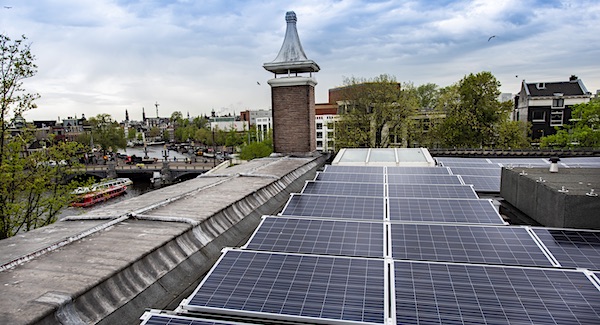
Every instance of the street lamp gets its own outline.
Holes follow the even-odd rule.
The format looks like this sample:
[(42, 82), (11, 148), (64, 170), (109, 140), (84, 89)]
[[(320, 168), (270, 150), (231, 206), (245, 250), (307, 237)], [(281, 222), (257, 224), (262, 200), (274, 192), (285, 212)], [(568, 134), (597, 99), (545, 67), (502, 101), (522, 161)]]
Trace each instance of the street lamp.
[(167, 146), (168, 145), (164, 144), (163, 149), (163, 155), (165, 163), (167, 160), (168, 162), (168, 151)]
[(216, 153), (215, 136), (215, 131), (213, 127), (212, 131), (212, 135), (213, 149), (213, 168), (216, 167)]

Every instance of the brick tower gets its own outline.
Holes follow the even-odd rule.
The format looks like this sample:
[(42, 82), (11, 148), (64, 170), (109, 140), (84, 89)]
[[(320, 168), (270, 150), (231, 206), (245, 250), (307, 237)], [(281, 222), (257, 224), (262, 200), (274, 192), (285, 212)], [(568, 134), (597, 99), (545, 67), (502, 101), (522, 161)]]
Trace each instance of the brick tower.
[(274, 78), (268, 81), (272, 91), (273, 139), (274, 152), (286, 155), (310, 155), (316, 151), (315, 128), (315, 103), (314, 88), (317, 82), (312, 76), (312, 72), (318, 72), (321, 68), (313, 61), (307, 59), (299, 39), (296, 27), (297, 18), (294, 11), (286, 12), (287, 28), (283, 44), (275, 60), (269, 63), (265, 63), (263, 67), (274, 74)]

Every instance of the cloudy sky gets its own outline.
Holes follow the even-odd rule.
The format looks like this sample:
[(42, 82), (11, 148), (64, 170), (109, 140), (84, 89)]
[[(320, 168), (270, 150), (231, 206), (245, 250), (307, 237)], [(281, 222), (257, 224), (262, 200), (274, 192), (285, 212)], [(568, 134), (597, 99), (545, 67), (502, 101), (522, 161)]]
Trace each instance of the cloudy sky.
[(345, 77), (371, 78), (384, 73), (395, 76), (399, 81), (416, 84), (433, 83), (443, 87), (456, 82), (469, 73), (491, 71), (502, 84), (501, 92), (517, 93), (522, 81), (566, 81), (571, 74), (578, 75), (593, 94), (600, 86), (600, 2), (596, 0), (456, 0), (371, 1), (363, 0), (253, 1), (197, 0), (0, 0), (0, 31), (14, 39), (24, 34), (28, 38), (38, 66), (38, 75), (25, 81), (26, 90), (39, 93), (38, 108), (24, 114), (27, 120), (53, 119), (107, 113), (120, 122), (128, 111), (131, 119), (140, 120), (143, 107), (148, 116), (156, 116), (155, 102), (159, 104), (159, 116), (170, 116), (174, 110), (193, 116), (208, 114), (214, 109), (218, 113), (238, 113), (243, 110), (270, 109), (270, 89), (266, 81), (273, 76), (261, 66), (275, 59), (281, 46), (285, 32), (285, 11), (294, 10), (298, 18), (297, 27), (305, 53), (322, 67), (317, 75), (316, 102), (326, 102), (328, 89), (343, 85)]

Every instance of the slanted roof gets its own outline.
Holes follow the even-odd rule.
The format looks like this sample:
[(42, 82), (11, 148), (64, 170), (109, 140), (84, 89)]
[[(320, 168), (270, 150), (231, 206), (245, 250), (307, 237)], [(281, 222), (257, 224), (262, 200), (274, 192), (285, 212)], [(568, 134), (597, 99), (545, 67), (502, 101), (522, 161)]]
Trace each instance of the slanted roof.
[(556, 94), (562, 94), (562, 96), (585, 96), (590, 94), (585, 87), (580, 79), (569, 80), (571, 81), (557, 82), (544, 82), (526, 83), (526, 90), (528, 95), (532, 97), (542, 97), (553, 96)]

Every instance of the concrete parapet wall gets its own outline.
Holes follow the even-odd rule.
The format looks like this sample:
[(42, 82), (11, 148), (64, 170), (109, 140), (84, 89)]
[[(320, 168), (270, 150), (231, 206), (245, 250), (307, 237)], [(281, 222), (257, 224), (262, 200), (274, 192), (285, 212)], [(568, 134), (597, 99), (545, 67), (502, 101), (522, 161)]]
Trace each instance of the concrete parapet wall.
[(501, 176), (501, 189), (500, 194), (506, 201), (537, 222), (545, 226), (563, 228), (579, 228), (600, 229), (600, 197), (589, 195), (592, 189), (600, 189), (600, 169), (594, 168), (563, 168), (557, 173), (550, 173), (547, 168), (519, 168), (509, 169), (503, 168)]
[[(122, 220), (80, 239), (67, 244), (0, 272), (0, 290), (3, 298), (0, 303), (0, 324), (134, 324), (146, 308), (167, 308), (177, 305), (180, 300), (189, 294), (220, 255), (222, 248), (237, 246), (244, 243), (259, 223), (262, 215), (276, 213), (288, 199), (290, 193), (300, 191), (306, 179), (311, 179), (324, 161), (324, 157), (308, 158), (284, 158), (268, 158), (225, 169), (207, 176), (181, 183), (106, 207), (103, 211), (96, 211), (52, 225), (47, 229), (34, 231), (6, 242), (11, 245), (0, 248), (0, 259), (4, 264), (15, 259), (15, 253), (9, 254), (10, 246), (26, 242), (33, 246), (19, 251), (26, 252), (40, 249), (53, 241), (70, 236), (69, 229), (79, 233), (88, 224), (97, 228), (99, 220)], [(35, 235), (47, 236), (44, 245), (36, 246)], [(51, 237), (58, 232), (60, 237)]]

